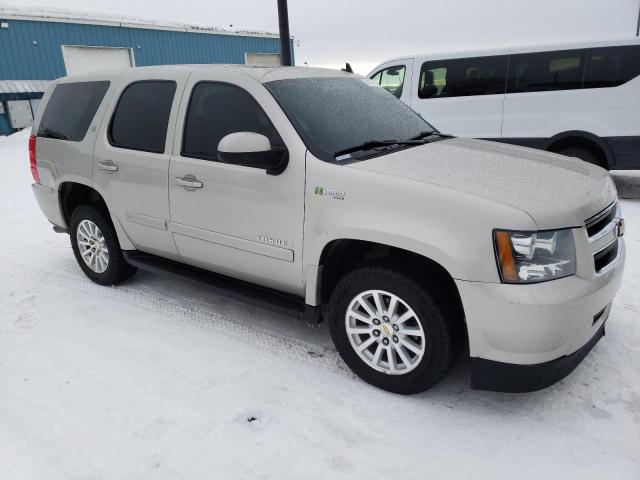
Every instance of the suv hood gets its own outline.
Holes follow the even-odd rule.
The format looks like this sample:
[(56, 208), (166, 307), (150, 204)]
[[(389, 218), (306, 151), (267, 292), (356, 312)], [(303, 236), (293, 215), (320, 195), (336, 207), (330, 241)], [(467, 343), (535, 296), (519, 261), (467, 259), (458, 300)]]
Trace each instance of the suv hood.
[(540, 229), (547, 229), (582, 226), (585, 220), (604, 209), (616, 199), (616, 189), (607, 171), (601, 168), (576, 159), (538, 150), (493, 142), (461, 138), (453, 138), (403, 150), (379, 157), (351, 164), (346, 167), (400, 177), (464, 191), (516, 207), (530, 214)]

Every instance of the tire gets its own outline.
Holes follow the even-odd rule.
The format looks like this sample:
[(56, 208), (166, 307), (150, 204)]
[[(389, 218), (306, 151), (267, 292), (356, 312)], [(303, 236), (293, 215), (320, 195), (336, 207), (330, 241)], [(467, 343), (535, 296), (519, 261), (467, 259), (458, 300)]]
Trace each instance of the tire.
[(570, 157), (578, 158), (588, 163), (602, 167), (603, 167), (602, 163), (596, 154), (589, 150), (584, 148), (578, 147), (569, 147), (561, 149), (556, 153)]
[[(101, 210), (89, 205), (81, 205), (72, 212), (70, 223), (70, 236), (73, 252), (80, 267), (91, 280), (101, 285), (109, 286), (118, 284), (134, 275), (137, 269), (128, 264), (122, 254), (115, 230), (108, 215)], [(88, 244), (89, 240), (93, 242), (92, 246)]]
[[(343, 360), (361, 379), (381, 389), (400, 394), (413, 394), (427, 390), (440, 381), (450, 370), (456, 358), (460, 345), (456, 319), (452, 316), (460, 314), (458, 309), (445, 300), (449, 296), (438, 291), (437, 286), (426, 287), (408, 267), (401, 269), (389, 263), (377, 263), (357, 269), (345, 275), (337, 284), (332, 294), (327, 312), (332, 339)], [(368, 324), (346, 313), (354, 310), (361, 316), (373, 318), (379, 315), (374, 296), (378, 295), (384, 305), (381, 311), (389, 313), (391, 298), (384, 294), (396, 295), (396, 313), (386, 323), (387, 315), (373, 320), (380, 320), (380, 325)], [(425, 352), (420, 357), (402, 344), (411, 339), (414, 347), (418, 345)], [(379, 333), (350, 334), (347, 330), (347, 323), (358, 332), (378, 327)], [(358, 341), (362, 347), (374, 337), (374, 342), (365, 349), (367, 360), (356, 351)], [(415, 317), (400, 324), (402, 317), (411, 313), (402, 306), (401, 301), (415, 313)], [(376, 316), (367, 315), (361, 300), (369, 303), (369, 307), (374, 307)], [(389, 349), (397, 351), (391, 354), (397, 371), (392, 373), (389, 360)], [(402, 349), (409, 362), (404, 362), (398, 350)], [(380, 346), (388, 350), (376, 358)], [(391, 327), (392, 335), (383, 330), (385, 324)], [(420, 327), (424, 334), (422, 340), (418, 335)], [(364, 292), (378, 291), (369, 297)], [(380, 363), (376, 367), (372, 366), (377, 358)], [(411, 332), (415, 336), (404, 335), (403, 332)], [(411, 354), (416, 355), (411, 365)], [(401, 363), (408, 366), (401, 370)]]

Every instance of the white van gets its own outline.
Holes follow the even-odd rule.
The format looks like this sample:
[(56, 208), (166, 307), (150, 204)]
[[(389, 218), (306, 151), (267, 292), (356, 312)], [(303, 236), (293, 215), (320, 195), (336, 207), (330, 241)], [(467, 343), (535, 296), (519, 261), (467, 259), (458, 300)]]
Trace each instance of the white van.
[(579, 158), (609, 169), (640, 169), (640, 39), (594, 42), (587, 44), (560, 45), (423, 55), (396, 58), (379, 65), (368, 76), (409, 105), (442, 132), (460, 136), (494, 140), (547, 150)]

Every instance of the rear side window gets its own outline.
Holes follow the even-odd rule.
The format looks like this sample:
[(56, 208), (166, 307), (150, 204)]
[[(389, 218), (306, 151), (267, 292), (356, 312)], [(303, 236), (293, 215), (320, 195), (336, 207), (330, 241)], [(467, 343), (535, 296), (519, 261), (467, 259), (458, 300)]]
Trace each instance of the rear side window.
[(587, 66), (584, 83), (584, 88), (592, 88), (615, 87), (625, 83), (640, 75), (640, 46), (620, 46), (616, 47), (611, 47), (597, 48), (589, 50)]
[(493, 56), (431, 61), (422, 64), (418, 90), (420, 98), (438, 98), (498, 94), (504, 94), (506, 85), (507, 55)]
[(585, 50), (567, 50), (561, 51), (520, 54), (511, 55), (510, 61), (507, 93), (533, 92), (577, 89), (582, 88), (582, 84), (585, 65)]
[(109, 140), (111, 145), (121, 148), (156, 153), (164, 153), (169, 118), (176, 88), (176, 83), (172, 81), (149, 80), (137, 82), (128, 86), (122, 94), (112, 118), (109, 133)]
[(381, 86), (398, 98), (400, 98), (402, 94), (406, 68), (402, 65), (399, 66), (389, 67), (375, 74), (371, 79), (377, 84)]
[(98, 81), (94, 82), (68, 83), (57, 85), (54, 90), (47, 104), (38, 129), (37, 136), (78, 142), (83, 140), (90, 125), (109, 87), (109, 81)]
[(222, 83), (202, 82), (194, 87), (190, 102), (185, 124), (182, 154), (184, 156), (217, 161), (218, 145), (222, 138), (231, 133), (242, 132), (252, 132), (262, 134), (269, 138), (272, 147), (284, 147), (283, 142), (270, 120), (254, 98), (246, 91), (236, 86)]

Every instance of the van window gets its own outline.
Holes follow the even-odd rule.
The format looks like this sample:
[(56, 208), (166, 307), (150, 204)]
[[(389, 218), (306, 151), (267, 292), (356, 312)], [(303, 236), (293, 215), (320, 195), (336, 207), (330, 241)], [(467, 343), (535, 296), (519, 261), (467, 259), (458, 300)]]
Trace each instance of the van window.
[(371, 79), (377, 84), (381, 86), (398, 98), (400, 98), (402, 94), (405, 77), (406, 67), (402, 65), (387, 68), (375, 74)]
[(98, 81), (94, 82), (68, 83), (57, 85), (54, 90), (44, 112), (38, 129), (37, 136), (42, 137), (73, 141), (82, 141), (109, 87), (109, 81)]
[(531, 92), (578, 89), (582, 87), (583, 76), (585, 65), (585, 50), (567, 50), (563, 51), (542, 52), (511, 55), (510, 61), (507, 93)]
[(420, 98), (436, 98), (498, 94), (504, 94), (506, 82), (507, 64), (507, 55), (492, 56), (445, 60), (428, 61), (422, 64), (418, 91)]
[(156, 153), (164, 153), (168, 126), (168, 122), (177, 84), (173, 81), (155, 80), (134, 82), (126, 88), (122, 94), (112, 118), (109, 133), (109, 140), (111, 145), (121, 148)]
[(597, 48), (589, 50), (588, 60), (584, 83), (584, 88), (592, 88), (615, 87), (623, 84), (640, 75), (640, 45), (624, 46)]
[(266, 114), (252, 96), (242, 88), (229, 84), (210, 82), (201, 82), (194, 87), (185, 122), (182, 156), (218, 161), (218, 145), (222, 138), (231, 133), (242, 132), (252, 132), (261, 134), (268, 137), (273, 147), (283, 147), (284, 145), (279, 135)]

